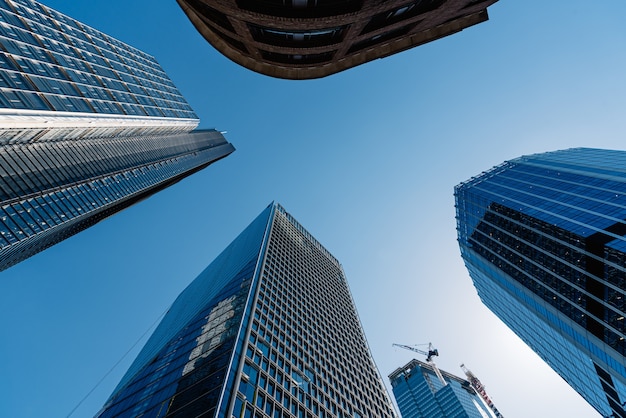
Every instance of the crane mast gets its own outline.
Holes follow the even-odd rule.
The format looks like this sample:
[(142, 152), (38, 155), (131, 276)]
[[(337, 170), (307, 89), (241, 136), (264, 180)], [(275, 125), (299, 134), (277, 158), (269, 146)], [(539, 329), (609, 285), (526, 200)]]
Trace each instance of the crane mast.
[(429, 343), (428, 351), (421, 350), (413, 346), (398, 344), (395, 343), (391, 345), (402, 348), (422, 354), (427, 356), (426, 361), (432, 368), (435, 373), (443, 385), (446, 386), (447, 384), (441, 372), (438, 368), (435, 363), (431, 358), (439, 355), (437, 349), (433, 348), (432, 343)]
[(503, 418), (503, 416), (498, 410), (493, 403), (487, 394), (484, 386), (476, 376), (463, 364), (460, 366), (466, 375), (471, 385), (491, 410), (497, 418)]

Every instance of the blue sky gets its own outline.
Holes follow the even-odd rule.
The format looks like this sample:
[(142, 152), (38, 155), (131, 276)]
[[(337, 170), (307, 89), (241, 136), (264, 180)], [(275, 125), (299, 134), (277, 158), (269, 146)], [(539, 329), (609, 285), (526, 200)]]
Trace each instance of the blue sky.
[[(496, 405), (506, 417), (598, 417), (582, 399), (480, 303), (459, 255), (455, 230), (453, 185), (518, 155), (579, 146), (626, 149), (626, 69), (626, 3), (620, 0), (551, 2), (502, 0), (490, 9), (490, 21), (438, 41), (319, 80), (291, 81), (272, 79), (241, 68), (216, 52), (200, 37), (173, 0), (89, 0), (47, 0), (43, 3), (155, 56), (201, 118), (201, 127), (222, 129), (238, 151), (215, 165), (0, 274), (1, 382), (0, 417), (65, 417), (167, 308), (177, 295), (270, 201), (277, 200), (342, 262), (375, 359), (383, 377), (413, 358), (412, 353), (391, 347), (392, 343), (412, 344), (433, 342), (440, 351), (439, 367), (460, 375), (459, 363), (465, 363), (483, 382)], [(141, 347), (142, 341), (76, 410), (72, 417), (94, 416)]]

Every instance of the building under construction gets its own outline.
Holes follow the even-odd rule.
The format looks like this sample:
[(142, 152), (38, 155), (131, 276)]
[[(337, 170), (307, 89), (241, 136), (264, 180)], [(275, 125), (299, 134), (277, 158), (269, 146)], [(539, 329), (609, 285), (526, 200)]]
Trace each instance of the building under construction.
[(480, 393), (472, 382), (438, 369), (433, 361), (424, 362), (414, 359), (404, 366), (399, 368), (389, 375), (393, 390), (393, 393), (403, 418), (435, 418), (454, 417), (477, 418), (503, 418), (488, 397), (480, 381), (476, 380), (479, 384), (484, 394)]

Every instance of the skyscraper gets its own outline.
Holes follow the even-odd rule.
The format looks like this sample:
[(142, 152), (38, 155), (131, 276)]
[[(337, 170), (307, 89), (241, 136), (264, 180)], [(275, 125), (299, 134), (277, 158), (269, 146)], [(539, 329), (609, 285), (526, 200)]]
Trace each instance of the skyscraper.
[(257, 417), (394, 417), (393, 408), (372, 358), (341, 265), (322, 245), (279, 205), (271, 204), (180, 294), (121, 381), (99, 415), (100, 418), (145, 416), (158, 417)]
[(626, 417), (623, 404), (626, 400), (626, 366), (624, 334), (626, 275), (626, 152), (580, 148), (527, 156), (508, 161), (457, 186), (455, 190), (458, 237), (462, 255), (481, 300), (600, 413), (604, 416)]
[(290, 79), (309, 79), (323, 77), (370, 61), (397, 53), (455, 33), (474, 25), (488, 20), (487, 8), (498, 0), (249, 0), (176, 0), (199, 32), (221, 53), (233, 61), (251, 70), (274, 77)]
[(105, 34), (32, 0), (0, 0), (0, 271), (82, 230), (230, 154), (234, 149), (219, 132), (212, 130), (191, 132), (200, 121), (154, 58)]
[(390, 381), (393, 389), (393, 393), (403, 418), (443, 418), (447, 417), (464, 418), (476, 418), (495, 417), (491, 409), (485, 405), (480, 397), (468, 381), (444, 371), (440, 370), (441, 378), (438, 377), (433, 365), (414, 359), (404, 366), (399, 368), (389, 375)]

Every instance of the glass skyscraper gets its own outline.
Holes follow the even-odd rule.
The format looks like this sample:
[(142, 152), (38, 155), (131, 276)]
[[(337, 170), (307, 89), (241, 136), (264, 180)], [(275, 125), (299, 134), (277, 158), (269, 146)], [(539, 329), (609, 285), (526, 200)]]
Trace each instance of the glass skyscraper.
[(624, 334), (626, 275), (626, 152), (580, 148), (527, 156), (508, 161), (457, 186), (455, 190), (458, 236), (462, 256), (482, 301), (596, 409), (603, 416), (626, 417), (623, 404), (626, 400), (626, 366)]
[(403, 418), (444, 418), (448, 417), (463, 418), (495, 418), (494, 413), (485, 404), (468, 381), (444, 371), (440, 370), (446, 385), (438, 377), (431, 364), (414, 359), (403, 367), (399, 368), (389, 375), (395, 399)]
[(0, 271), (74, 234), (230, 154), (235, 149), (215, 130), (193, 131), (200, 121), (154, 58), (105, 34), (32, 0), (0, 0)]
[(180, 294), (104, 406), (98, 417), (205, 417), (340, 418), (395, 417), (392, 405), (371, 355), (340, 263), (290, 215), (279, 204), (271, 204)]

